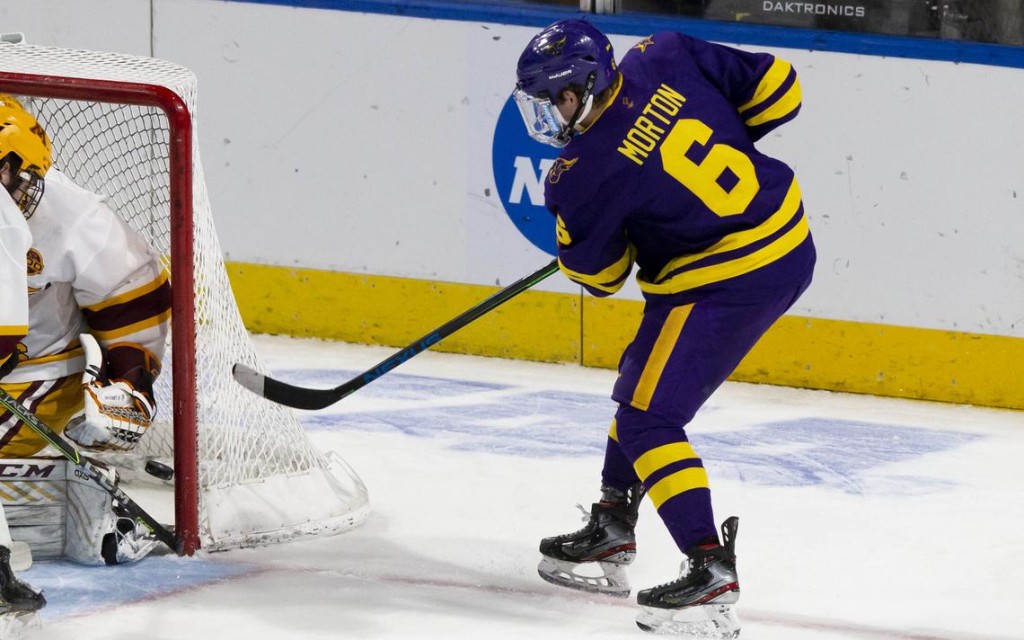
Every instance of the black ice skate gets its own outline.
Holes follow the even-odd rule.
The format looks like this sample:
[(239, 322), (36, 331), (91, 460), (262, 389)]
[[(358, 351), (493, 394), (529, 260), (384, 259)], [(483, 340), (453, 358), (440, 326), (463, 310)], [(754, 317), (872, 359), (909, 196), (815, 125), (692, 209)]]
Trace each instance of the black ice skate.
[(9, 613), (28, 613), (37, 611), (44, 606), (46, 602), (42, 594), (36, 591), (17, 577), (12, 570), (10, 564), (10, 550), (5, 546), (0, 546), (0, 615), (5, 615)]
[(16, 577), (10, 566), (10, 550), (5, 546), (0, 546), (0, 638), (19, 637), (24, 629), (39, 626), (38, 612), (46, 603), (44, 596)]
[(722, 525), (723, 546), (695, 547), (687, 552), (688, 560), (683, 563), (680, 577), (672, 582), (638, 592), (637, 599), (643, 610), (636, 620), (639, 628), (653, 633), (699, 638), (736, 638), (740, 631), (740, 624), (732, 606), (738, 601), (740, 590), (736, 568), (735, 539), (739, 519), (731, 516)]
[(634, 530), (640, 502), (644, 492), (639, 483), (630, 487), (626, 493), (610, 487), (602, 487), (602, 500), (592, 505), (589, 515), (584, 509), (586, 526), (576, 532), (543, 539), (540, 544), (542, 558), (537, 571), (543, 579), (553, 584), (587, 592), (599, 593), (620, 597), (628, 597), (630, 590), (624, 567), (633, 561), (636, 549)]

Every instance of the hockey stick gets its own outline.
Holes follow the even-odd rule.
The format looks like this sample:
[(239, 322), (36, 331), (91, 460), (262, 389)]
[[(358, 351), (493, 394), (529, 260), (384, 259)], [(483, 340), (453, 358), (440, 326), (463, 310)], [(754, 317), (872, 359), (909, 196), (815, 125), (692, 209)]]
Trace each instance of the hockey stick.
[(43, 422), (4, 389), (0, 388), (0, 404), (39, 435), (77, 467), (74, 474), (78, 477), (93, 482), (109, 494), (137, 521), (148, 527), (159, 540), (178, 553), (177, 541), (174, 535), (127, 495), (94, 465), (89, 459), (85, 457), (68, 441)]
[(337, 402), (437, 343), (524, 291), (540, 282), (558, 270), (558, 260), (554, 260), (543, 268), (515, 282), (397, 352), (367, 371), (336, 387), (328, 389), (313, 389), (291, 385), (262, 374), (243, 364), (237, 363), (233, 366), (232, 373), (237, 382), (254, 393), (276, 403), (299, 409), (314, 410), (321, 409)]

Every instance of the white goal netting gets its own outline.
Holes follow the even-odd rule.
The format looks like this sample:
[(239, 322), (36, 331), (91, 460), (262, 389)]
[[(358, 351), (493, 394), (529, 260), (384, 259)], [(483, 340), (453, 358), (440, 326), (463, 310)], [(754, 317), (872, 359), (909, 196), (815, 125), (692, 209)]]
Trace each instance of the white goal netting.
[[(156, 390), (161, 423), (151, 428), (140, 445), (140, 456), (170, 459), (176, 447), (197, 451), (198, 500), (191, 499), (187, 487), (176, 487), (178, 511), (194, 509), (200, 543), (206, 549), (221, 549), (277, 541), (304, 534), (341, 531), (359, 523), (368, 513), (367, 491), (356, 473), (338, 456), (316, 451), (291, 411), (258, 398), (235, 383), (229, 373), (234, 362), (261, 367), (238, 310), (228, 280), (204, 182), (196, 124), (196, 78), (189, 70), (162, 60), (117, 54), (0, 43), (0, 92), (18, 95), (47, 131), (54, 143), (54, 165), (81, 185), (108, 196), (110, 206), (147, 237), (171, 268), (172, 235), (179, 233), (171, 218), (171, 194), (176, 192), (169, 161), (172, 136), (179, 135), (161, 107), (135, 105), (140, 87), (164, 87), (179, 96), (191, 115), (192, 181), (191, 213), (194, 226), (193, 301), (194, 323), (176, 314), (172, 320), (173, 332), (191, 331), (195, 341), (194, 397), (184, 399), (196, 406), (196, 441), (181, 440), (170, 422), (175, 401), (171, 383), (175, 357), (170, 350)], [(172, 288), (183, 277), (171, 270)]]

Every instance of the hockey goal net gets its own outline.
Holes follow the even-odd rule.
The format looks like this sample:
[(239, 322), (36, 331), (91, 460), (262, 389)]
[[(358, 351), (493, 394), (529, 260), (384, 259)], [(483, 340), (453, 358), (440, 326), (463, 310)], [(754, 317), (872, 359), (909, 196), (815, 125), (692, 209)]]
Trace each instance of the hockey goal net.
[(305, 534), (339, 532), (358, 524), (368, 513), (367, 492), (357, 474), (337, 455), (316, 450), (291, 411), (258, 398), (234, 383), (230, 373), (233, 362), (261, 367), (231, 291), (204, 183), (196, 124), (196, 77), (188, 70), (163, 60), (119, 54), (44, 47), (19, 42), (0, 42), (0, 92), (15, 95), (34, 113), (54, 142), (54, 165), (82, 186), (108, 196), (108, 205), (148, 238), (169, 266), (173, 291), (172, 330), (162, 374), (157, 382), (158, 422), (146, 433), (134, 457), (117, 461), (130, 467), (152, 457), (174, 461), (174, 523), (181, 553), (190, 554), (200, 547), (212, 550), (274, 542)]

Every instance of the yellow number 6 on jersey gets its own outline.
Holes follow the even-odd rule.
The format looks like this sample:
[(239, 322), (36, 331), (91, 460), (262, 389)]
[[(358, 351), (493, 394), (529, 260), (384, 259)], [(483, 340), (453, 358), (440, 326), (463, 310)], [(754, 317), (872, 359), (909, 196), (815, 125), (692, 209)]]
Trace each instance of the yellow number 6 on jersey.
[[(660, 151), (665, 171), (692, 192), (715, 214), (721, 217), (742, 214), (750, 204), (758, 192), (760, 187), (752, 161), (738, 149), (724, 144), (714, 144), (708, 150), (704, 159), (697, 163), (686, 157), (686, 152), (695, 144), (705, 146), (714, 131), (702, 122), (694, 119), (682, 119), (675, 124), (661, 146)], [(734, 183), (730, 188), (723, 187), (719, 181), (727, 170), (734, 176)]]

